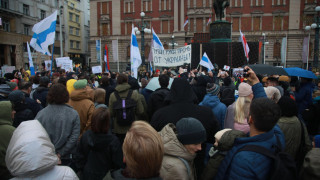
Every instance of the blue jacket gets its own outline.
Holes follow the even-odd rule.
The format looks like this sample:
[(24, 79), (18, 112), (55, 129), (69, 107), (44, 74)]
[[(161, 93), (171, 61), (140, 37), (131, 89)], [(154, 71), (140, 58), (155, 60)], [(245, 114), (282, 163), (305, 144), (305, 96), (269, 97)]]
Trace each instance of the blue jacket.
[(205, 106), (209, 108), (213, 111), (214, 116), (216, 117), (219, 122), (220, 126), (220, 130), (224, 128), (224, 121), (226, 113), (227, 108), (225, 104), (221, 103), (218, 97), (214, 95), (210, 94), (206, 94), (202, 102), (200, 102), (199, 106)]
[(267, 98), (267, 96), (265, 92), (262, 84), (260, 83), (258, 83), (252, 86), (252, 90), (254, 95), (254, 98), (259, 98), (263, 97)]
[(274, 152), (276, 148), (273, 146), (277, 146), (277, 136), (281, 144), (280, 148), (284, 149), (285, 145), (285, 141), (284, 136), (277, 124), (273, 129), (268, 132), (255, 136), (251, 137), (241, 138), (237, 138), (234, 143), (234, 147), (230, 150), (225, 158), (220, 165), (217, 175), (215, 179), (218, 180), (229, 179), (246, 180), (250, 179), (255, 180), (264, 180), (268, 179), (269, 170), (272, 164), (272, 159), (258, 153), (249, 151), (242, 151), (236, 154), (236, 152), (247, 144), (254, 145), (262, 146)]
[(300, 87), (299, 91), (298, 91), (294, 93), (296, 102), (298, 107), (298, 113), (300, 114), (312, 104), (312, 95), (314, 87), (314, 84), (310, 83), (301, 83), (301, 87)]

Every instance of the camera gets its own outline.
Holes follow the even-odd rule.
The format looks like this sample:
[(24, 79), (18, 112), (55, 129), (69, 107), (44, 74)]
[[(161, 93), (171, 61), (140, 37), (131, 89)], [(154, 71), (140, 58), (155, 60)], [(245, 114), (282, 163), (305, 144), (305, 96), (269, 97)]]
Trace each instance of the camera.
[(250, 69), (244, 69), (243, 72), (243, 77), (249, 77), (248, 70)]

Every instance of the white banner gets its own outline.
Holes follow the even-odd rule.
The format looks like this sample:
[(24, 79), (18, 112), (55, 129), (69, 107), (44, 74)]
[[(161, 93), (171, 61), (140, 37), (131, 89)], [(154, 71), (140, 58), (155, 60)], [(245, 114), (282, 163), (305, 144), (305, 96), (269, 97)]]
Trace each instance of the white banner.
[(152, 48), (153, 54), (153, 56), (154, 66), (158, 66), (163, 67), (163, 66), (168, 67), (179, 66), (184, 64), (185, 63), (191, 63), (191, 45), (189, 45), (176, 49), (164, 50)]
[(63, 69), (68, 72), (72, 72), (73, 71), (72, 60), (71, 61), (69, 57), (59, 57), (61, 58), (56, 58), (56, 63), (58, 68), (59, 66), (62, 70)]
[(8, 73), (12, 73), (13, 71), (14, 69), (15, 71), (15, 66), (9, 66), (5, 65), (1, 67), (2, 75), (3, 78), (5, 74)]
[(93, 66), (92, 68), (92, 72), (93, 74), (97, 74), (102, 73), (102, 69), (101, 66)]

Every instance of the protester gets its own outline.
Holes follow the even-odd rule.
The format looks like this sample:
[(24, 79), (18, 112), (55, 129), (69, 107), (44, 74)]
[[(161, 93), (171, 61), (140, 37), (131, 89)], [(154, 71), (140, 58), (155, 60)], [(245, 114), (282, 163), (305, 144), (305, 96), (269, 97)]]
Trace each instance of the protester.
[(32, 111), (30, 110), (25, 102), (25, 97), (23, 92), (19, 90), (14, 90), (16, 91), (12, 91), (9, 95), (8, 98), (11, 102), (13, 106), (13, 109), (16, 111), (15, 116), (13, 121), (13, 125), (14, 127), (18, 127), (21, 122), (29, 120), (33, 120), (35, 116), (34, 115)]
[(300, 88), (296, 89), (294, 93), (296, 102), (298, 107), (298, 114), (301, 115), (306, 108), (307, 110), (312, 103), (312, 93), (314, 88), (314, 84), (313, 84), (311, 79), (303, 78), (301, 78)]
[(69, 95), (67, 91), (66, 87), (61, 84), (55, 84), (50, 88), (47, 99), (49, 105), (38, 113), (35, 119), (39, 121), (47, 132), (55, 148), (55, 150), (61, 161), (63, 165), (71, 165), (72, 161), (72, 154), (75, 152), (76, 144), (80, 134), (80, 119), (78, 113), (73, 108), (66, 104), (69, 99)]
[(0, 177), (4, 179), (10, 179), (12, 176), (8, 170), (5, 161), (6, 152), (11, 138), (13, 133), (15, 129), (12, 125), (15, 112), (10, 101), (0, 101), (0, 149)]
[(110, 96), (115, 89), (114, 88), (111, 84), (110, 86), (110, 81), (112, 81), (112, 79), (110, 79), (106, 76), (102, 76), (101, 81), (100, 79), (100, 84), (99, 88), (101, 88), (105, 90), (106, 91), (105, 102), (106, 105), (109, 106), (109, 100)]
[(176, 123), (176, 126), (170, 123), (163, 128), (160, 132), (160, 135), (163, 141), (164, 145), (164, 156), (160, 173), (160, 175), (164, 180), (179, 179), (189, 179), (191, 180), (196, 179), (196, 174), (193, 161), (196, 156), (196, 152), (201, 150), (201, 143), (206, 142), (206, 131), (200, 121), (194, 118), (189, 117), (187, 118), (183, 118)]
[(284, 90), (279, 84), (278, 78), (274, 77), (269, 77), (267, 80), (267, 84), (266, 82), (267, 87), (270, 86), (276, 87), (279, 91), (281, 96), (285, 95), (284, 94)]
[(98, 88), (94, 90), (94, 101), (95, 109), (97, 109), (101, 107), (106, 108), (108, 108), (106, 104), (105, 106), (105, 100), (106, 92), (105, 90), (101, 88)]
[(313, 180), (320, 179), (320, 163), (319, 165), (320, 159), (320, 135), (318, 135), (314, 137), (313, 146), (312, 150), (308, 152), (308, 153), (305, 158), (303, 165), (303, 168), (301, 174), (301, 179), (306, 180)]
[[(33, 99), (33, 95), (36, 90), (39, 86), (40, 76), (39, 76), (36, 74), (37, 75), (32, 77), (32, 81), (33, 85), (32, 83), (32, 89), (30, 93), (30, 98)], [(34, 100), (36, 100), (35, 98)]]
[(206, 89), (207, 83), (210, 81), (206, 79), (205, 76), (198, 76), (200, 77), (195, 77), (194, 79), (196, 82), (196, 84), (192, 86), (192, 90), (193, 90), (198, 99), (198, 102), (201, 102), (206, 94)]
[(39, 103), (35, 100), (30, 98), (30, 94), (32, 89), (31, 86), (32, 88), (32, 83), (28, 82), (22, 82), (19, 84), (19, 88), (23, 93), (25, 97), (25, 102), (27, 106), (27, 108), (31, 110), (34, 116), (36, 116), (39, 111), (43, 109), (43, 108), (40, 103)]
[(229, 76), (223, 79), (223, 85), (220, 89), (220, 96), (221, 102), (225, 104), (227, 107), (232, 104), (235, 100), (235, 86), (232, 82), (232, 80)]
[(135, 121), (130, 128), (127, 133), (122, 147), (124, 156), (123, 161), (126, 165), (125, 169), (122, 169), (114, 171), (110, 171), (103, 180), (122, 179), (124, 180), (129, 179), (160, 180), (162, 179), (159, 176), (164, 153), (164, 146), (162, 140), (160, 136), (148, 123), (141, 121)]
[(51, 142), (46, 131), (36, 119), (31, 121), (27, 121), (22, 123), (14, 132), (11, 139), (6, 156), (6, 163), (9, 170), (12, 175), (16, 177), (12, 179), (50, 179), (73, 180), (77, 180), (78, 178), (72, 169), (68, 167), (64, 166), (58, 166), (59, 161), (59, 157), (55, 153), (55, 147)]
[(218, 96), (219, 96), (220, 89), (219, 85), (212, 83), (208, 83), (207, 86), (206, 91), (207, 93), (204, 98), (202, 102), (199, 103), (200, 106), (204, 106), (210, 108), (218, 121), (220, 126), (219, 125), (219, 130), (223, 129), (224, 125), (224, 121), (226, 113), (227, 107), (226, 108), (225, 104), (221, 103)]
[(68, 103), (71, 106), (78, 112), (80, 119), (80, 135), (82, 135), (86, 130), (90, 129), (91, 125), (91, 117), (94, 110), (95, 109), (94, 104), (91, 97), (86, 88), (87, 88), (87, 80), (84, 79), (76, 81), (73, 86), (74, 86), (75, 90), (70, 94), (70, 99)]
[(267, 86), (269, 87), (265, 87), (264, 89), (266, 93), (268, 98), (272, 100), (276, 103), (278, 102), (281, 97), (280, 91), (275, 87), (271, 86)]
[(46, 100), (49, 89), (48, 86), (49, 82), (49, 78), (45, 76), (44, 76), (40, 78), (39, 85), (35, 90), (35, 93), (34, 91), (32, 99), (37, 100), (39, 100), (41, 103), (42, 107), (46, 107), (47, 106), (47, 102)]
[(105, 108), (101, 107), (94, 110), (92, 117), (91, 130), (86, 131), (81, 138), (79, 143), (77, 147), (76, 160), (77, 167), (82, 173), (81, 179), (100, 180), (104, 177), (109, 170), (122, 168), (124, 167), (122, 162), (123, 156), (120, 142), (116, 136), (112, 135), (109, 130), (110, 124), (110, 112)]
[(137, 92), (139, 101), (141, 101), (141, 102), (143, 106), (143, 113), (139, 115), (137, 115), (137, 119), (142, 120), (148, 121), (149, 123), (149, 118), (147, 112), (147, 104), (143, 95), (139, 93), (139, 90), (140, 86), (138, 80), (134, 78), (130, 77), (128, 81), (129, 86), (130, 84), (130, 89)]
[[(8, 96), (11, 92), (10, 86), (7, 84), (3, 82), (1, 82), (0, 87), (0, 102), (3, 101), (8, 101)], [(2, 81), (4, 81), (3, 78)]]

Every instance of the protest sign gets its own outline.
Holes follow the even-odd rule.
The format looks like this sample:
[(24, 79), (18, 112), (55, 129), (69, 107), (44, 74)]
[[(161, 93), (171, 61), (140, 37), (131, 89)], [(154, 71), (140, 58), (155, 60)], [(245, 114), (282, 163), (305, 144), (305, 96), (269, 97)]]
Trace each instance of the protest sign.
[(56, 63), (58, 68), (59, 67), (62, 69), (66, 70), (67, 72), (71, 72), (73, 68), (72, 63), (72, 59), (71, 61), (69, 57), (62, 57), (60, 58), (56, 58)]
[(3, 65), (1, 69), (2, 73), (2, 77), (7, 73), (12, 73), (13, 71), (14, 69), (15, 71), (15, 66), (10, 66), (5, 65), (4, 67)]
[(45, 63), (45, 70), (47, 71), (51, 70), (51, 60), (46, 60)]
[(167, 67), (180, 66), (184, 64), (185, 63), (191, 63), (191, 45), (189, 45), (176, 49), (164, 50), (152, 48), (153, 54), (153, 58), (154, 66), (158, 66), (163, 67), (163, 66)]
[(93, 74), (97, 74), (102, 73), (102, 69), (101, 66), (93, 66), (92, 68), (92, 72)]
[(233, 68), (233, 76), (239, 77), (243, 75), (243, 68)]
[(224, 68), (223, 69), (227, 71), (231, 70), (230, 69), (230, 66), (224, 65)]

